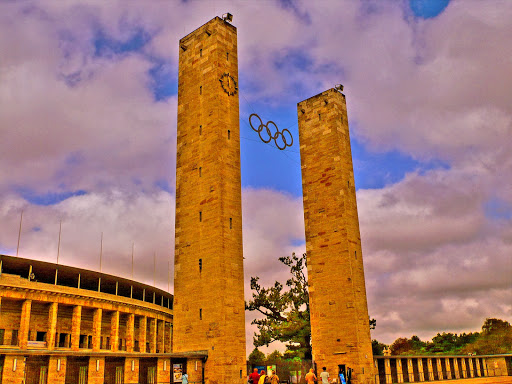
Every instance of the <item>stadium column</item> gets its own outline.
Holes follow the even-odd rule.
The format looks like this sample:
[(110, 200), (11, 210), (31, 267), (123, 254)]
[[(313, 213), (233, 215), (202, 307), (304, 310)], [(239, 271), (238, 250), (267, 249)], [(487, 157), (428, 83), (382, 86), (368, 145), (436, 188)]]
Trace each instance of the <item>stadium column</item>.
[[(66, 373), (67, 357), (65, 356), (50, 356), (49, 359), (48, 374), (49, 382), (52, 384), (65, 384)], [(42, 380), (39, 382), (43, 382)]]
[(119, 311), (113, 311), (111, 314), (111, 326), (110, 333), (111, 347), (111, 351), (116, 352), (119, 350), (119, 325), (120, 315)]
[(71, 348), (74, 352), (79, 350), (80, 335), (81, 321), (82, 306), (78, 305), (77, 305), (73, 307), (72, 319), (71, 342)]
[(150, 318), (149, 321), (149, 342), (150, 352), (152, 353), (156, 353), (157, 341), (157, 319), (155, 318)]
[(157, 352), (160, 353), (164, 353), (165, 337), (165, 332), (164, 334), (165, 328), (165, 321), (161, 320), (157, 320)]
[(139, 359), (137, 358), (127, 358), (129, 357), (125, 358), (124, 367), (124, 383), (122, 384), (138, 384), (139, 382)]
[(246, 368), (242, 233), (240, 151), (239, 120), (237, 35), (235, 27), (222, 19), (216, 17), (180, 40), (179, 55), (176, 193), (176, 220), (175, 231), (173, 352), (208, 350), (208, 357), (205, 367), (205, 379), (207, 383), (242, 383)]
[(88, 384), (103, 384), (105, 381), (105, 357), (101, 356), (89, 356), (89, 362), (87, 374), (88, 380)]
[(140, 320), (139, 321), (138, 337), (139, 343), (139, 352), (143, 353), (147, 352), (146, 348), (147, 338), (147, 320), (148, 320), (146, 316), (141, 316)]
[(20, 349), (26, 349), (28, 344), (31, 309), (32, 300), (24, 300), (22, 305), (20, 321), (19, 343)]
[(58, 311), (58, 303), (56, 302), (52, 302), (49, 307), (48, 331), (47, 336), (47, 349), (50, 350), (54, 350), (55, 346), (56, 332), (57, 321)]
[(157, 383), (169, 383), (170, 381), (171, 369), (170, 360), (169, 358), (159, 357), (157, 361)]
[(128, 314), (128, 317), (126, 327), (126, 351), (129, 352), (133, 352), (134, 348), (134, 332), (135, 320), (135, 316), (132, 312), (132, 314)]
[(325, 366), (331, 375), (337, 375), (340, 369), (352, 368), (352, 383), (374, 383), (374, 371), (359, 228), (345, 96), (335, 89), (331, 89), (298, 103), (298, 114), (306, 242), (313, 356), (319, 370)]
[(98, 352), (100, 350), (101, 346), (101, 342), (102, 320), (102, 309), (100, 308), (95, 308), (93, 314), (93, 344), (92, 348), (94, 352)]

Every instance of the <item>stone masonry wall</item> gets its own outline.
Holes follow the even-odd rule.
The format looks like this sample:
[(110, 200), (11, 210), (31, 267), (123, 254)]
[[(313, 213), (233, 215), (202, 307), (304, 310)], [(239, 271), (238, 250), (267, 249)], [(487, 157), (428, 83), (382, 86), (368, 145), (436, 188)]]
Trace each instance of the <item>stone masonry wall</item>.
[(245, 377), (245, 326), (243, 272), (239, 116), (239, 100), (235, 85), (238, 81), (237, 35), (235, 27), (217, 17), (180, 40), (178, 95), (178, 117), (176, 189), (174, 338), (173, 347), (176, 352), (208, 350), (209, 355), (205, 368), (206, 383), (241, 383)]
[(307, 258), (309, 283), (313, 355), (319, 373), (324, 365), (333, 377), (337, 377), (338, 365), (343, 364), (353, 369), (352, 383), (373, 383), (374, 372), (361, 247), (347, 115), (345, 96), (336, 90), (332, 89), (298, 103), (298, 113)]

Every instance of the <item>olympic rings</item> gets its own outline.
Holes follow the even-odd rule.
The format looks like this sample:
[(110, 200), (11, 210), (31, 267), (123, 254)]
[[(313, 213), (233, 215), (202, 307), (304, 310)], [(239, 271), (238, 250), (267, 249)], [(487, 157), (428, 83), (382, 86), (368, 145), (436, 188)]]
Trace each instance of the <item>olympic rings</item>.
[[(249, 116), (249, 123), (252, 129), (257, 132), (260, 138), (264, 143), (268, 143), (272, 140), (274, 140), (275, 144), (278, 149), (283, 150), (287, 147), (293, 145), (293, 137), (288, 129), (284, 129), (280, 132), (277, 126), (273, 121), (268, 121), (265, 125), (259, 116), (255, 112)], [(251, 120), (255, 116), (259, 121), (259, 125), (255, 128)], [(284, 133), (287, 132), (290, 138), (290, 144), (284, 134)], [(268, 126), (273, 125), (275, 128), (275, 133), (272, 133), (273, 129)], [(282, 139), (278, 142), (279, 137)], [(263, 131), (263, 136), (261, 135)], [(282, 145), (279, 144), (282, 142)]]

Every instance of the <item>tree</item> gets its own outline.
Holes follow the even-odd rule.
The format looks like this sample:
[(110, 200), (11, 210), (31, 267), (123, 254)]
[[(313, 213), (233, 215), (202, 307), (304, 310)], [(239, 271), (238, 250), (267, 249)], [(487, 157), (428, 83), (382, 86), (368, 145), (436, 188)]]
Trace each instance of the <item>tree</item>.
[(251, 289), (254, 290), (252, 300), (245, 304), (248, 311), (258, 311), (264, 315), (264, 319), (256, 319), (251, 322), (257, 325), (259, 332), (255, 334), (253, 340), (256, 347), (267, 345), (277, 340), (286, 343), (287, 350), (296, 354), (303, 359), (312, 359), (310, 336), (311, 332), (310, 327), (309, 296), (305, 272), (306, 266), (306, 253), (299, 257), (293, 252), (292, 256), (280, 257), (278, 260), (290, 268), (291, 278), (286, 281), (286, 291), (282, 284), (276, 281), (272, 287), (266, 288), (260, 286), (258, 277), (251, 277)]
[[(259, 332), (254, 335), (253, 342), (256, 347), (267, 346), (274, 341), (280, 341), (286, 343), (287, 350), (285, 354), (286, 358), (298, 357), (308, 360), (312, 360), (309, 296), (307, 278), (305, 272), (307, 267), (306, 254), (299, 257), (292, 252), (292, 256), (280, 257), (278, 260), (290, 268), (291, 278), (286, 281), (286, 288), (277, 280), (272, 287), (268, 288), (261, 287), (258, 277), (251, 277), (252, 300), (246, 303), (246, 310), (259, 312), (264, 315), (264, 319), (256, 319), (251, 322), (258, 327)], [(369, 319), (370, 329), (375, 329), (376, 319)]]
[(490, 334), (510, 331), (512, 328), (511, 329), (511, 324), (509, 322), (494, 318), (487, 318), (482, 326), (482, 332), (485, 334)]
[(427, 344), (427, 343), (421, 340), (418, 336), (414, 335), (413, 335), (410, 340), (411, 350), (418, 354), (424, 351)]
[(251, 364), (262, 364), (266, 362), (266, 357), (264, 353), (260, 351), (259, 350), (258, 348), (254, 348), (254, 349), (251, 353), (248, 358), (248, 362)]
[(397, 338), (390, 347), (391, 353), (393, 355), (399, 355), (410, 354), (412, 349), (412, 345), (410, 341), (406, 338)]
[(267, 356), (266, 361), (269, 364), (278, 364), (283, 359), (283, 355), (277, 350), (275, 350)]
[(492, 354), (512, 353), (512, 326), (506, 321), (494, 318), (487, 318), (482, 327), (482, 331), (478, 336), (475, 341), (466, 345), (462, 350), (463, 353)]
[(372, 351), (374, 356), (382, 356), (383, 354), (383, 350), (388, 346), (382, 343), (381, 343), (374, 339), (373, 341), (372, 339)]

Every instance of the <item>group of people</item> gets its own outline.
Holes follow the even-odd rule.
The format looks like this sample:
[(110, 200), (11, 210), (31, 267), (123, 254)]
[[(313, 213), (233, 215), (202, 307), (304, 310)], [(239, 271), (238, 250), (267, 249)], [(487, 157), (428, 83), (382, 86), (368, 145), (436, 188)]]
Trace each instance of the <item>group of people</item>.
[(279, 378), (276, 373), (277, 372), (273, 371), (269, 370), (269, 375), (266, 375), (266, 373), (263, 369), (259, 374), (257, 368), (255, 368), (253, 372), (249, 375), (248, 382), (250, 384), (279, 384)]
[[(248, 380), (248, 384), (279, 384), (279, 378), (275, 371), (270, 371), (268, 376), (263, 369), (259, 374), (257, 368), (254, 368), (254, 372), (249, 375)], [(312, 367), (309, 372), (305, 377), (307, 384), (315, 384), (318, 380)], [(331, 381), (329, 374), (326, 369), (326, 367), (322, 367), (323, 371), (319, 375), (323, 384), (329, 384)], [(346, 384), (346, 382), (343, 373), (340, 373), (340, 384)]]

